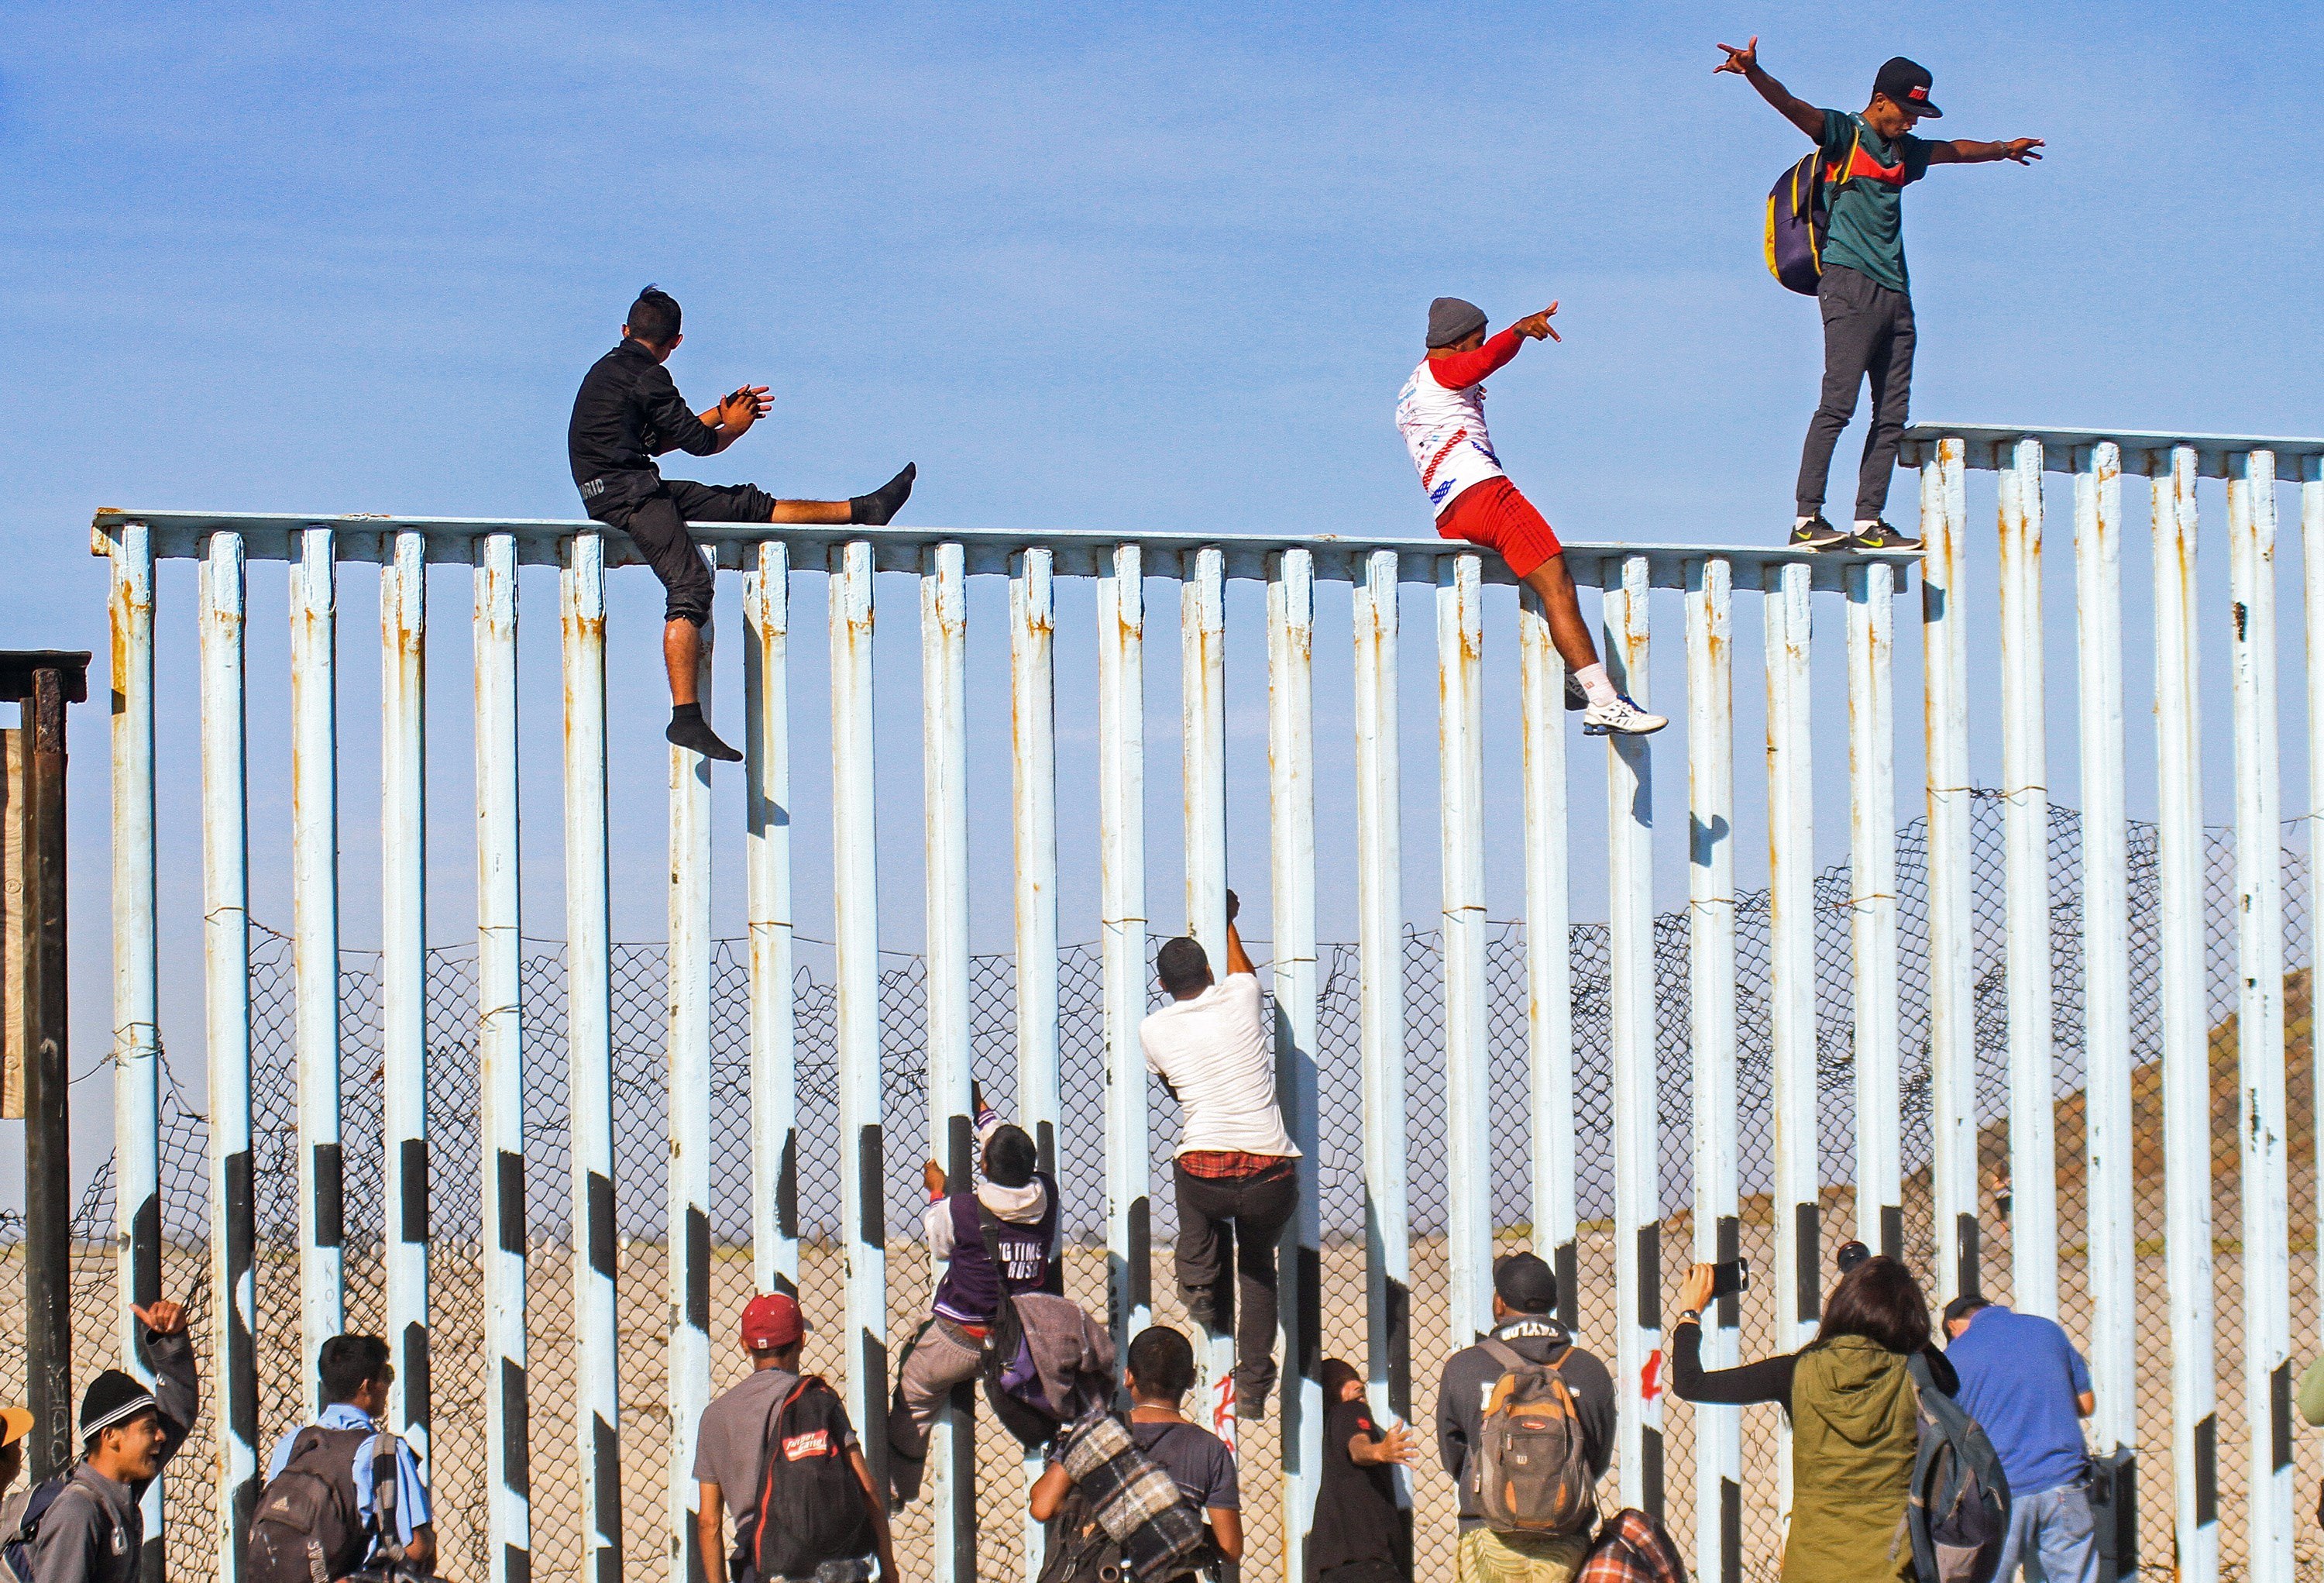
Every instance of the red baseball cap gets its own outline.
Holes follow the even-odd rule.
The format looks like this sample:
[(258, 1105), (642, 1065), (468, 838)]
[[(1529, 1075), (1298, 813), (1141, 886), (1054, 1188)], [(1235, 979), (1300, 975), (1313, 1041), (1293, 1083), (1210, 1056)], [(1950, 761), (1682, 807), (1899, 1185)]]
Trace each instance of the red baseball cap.
[(780, 1292), (756, 1295), (742, 1311), (739, 1330), (742, 1345), (753, 1351), (769, 1351), (785, 1347), (798, 1340), (807, 1328), (795, 1299)]

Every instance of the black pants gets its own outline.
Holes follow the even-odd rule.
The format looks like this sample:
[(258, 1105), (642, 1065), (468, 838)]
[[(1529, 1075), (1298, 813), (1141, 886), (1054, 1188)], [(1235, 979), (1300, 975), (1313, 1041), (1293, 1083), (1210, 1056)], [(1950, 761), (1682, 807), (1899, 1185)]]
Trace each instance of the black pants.
[(1836, 442), (1854, 414), (1859, 385), (1869, 378), (1874, 403), (1860, 467), (1855, 519), (1874, 520), (1883, 515), (1901, 436), (1907, 421), (1915, 328), (1911, 299), (1842, 265), (1828, 265), (1821, 274), (1817, 293), (1824, 329), (1825, 365), (1820, 403), (1807, 431), (1795, 493), (1799, 515), (1813, 515), (1822, 509), (1830, 465)]
[(632, 483), (625, 475), (585, 501), (590, 518), (626, 532), (666, 589), (665, 621), (687, 620), (698, 627), (708, 624), (715, 580), (686, 526), (688, 521), (767, 523), (776, 499), (752, 485), (714, 486), (690, 481), (642, 478)]
[[(1234, 1373), (1239, 1406), (1255, 1417), (1272, 1391), (1277, 1373), (1271, 1355), (1277, 1319), (1277, 1242), (1296, 1205), (1296, 1169), (1256, 1176), (1215, 1179), (1193, 1175), (1175, 1161), (1173, 1168), (1179, 1222), (1175, 1266), (1182, 1298), (1194, 1316), (1223, 1319), (1231, 1307), (1235, 1319), (1237, 1361)], [(1228, 1301), (1228, 1222), (1232, 1224), (1235, 1284), (1233, 1301)]]

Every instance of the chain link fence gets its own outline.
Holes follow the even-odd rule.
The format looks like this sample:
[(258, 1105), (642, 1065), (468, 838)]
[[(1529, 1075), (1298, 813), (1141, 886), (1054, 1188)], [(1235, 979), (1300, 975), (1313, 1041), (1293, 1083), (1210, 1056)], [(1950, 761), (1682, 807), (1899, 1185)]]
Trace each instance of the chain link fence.
[[(668, 1578), (665, 949), (658, 944), (613, 949), (622, 1549), (628, 1576)], [(474, 954), (471, 947), (429, 952), (433, 1477), (446, 1576), (486, 1576)], [(577, 1577), (585, 1519), (576, 1426), (563, 974), (559, 947), (527, 942), (525, 1004), (532, 1550), (537, 1574)], [(2169, 1340), (2163, 1273), (2155, 832), (2134, 826), (2129, 847), (2143, 1561), (2167, 1575), (2172, 1559)], [(1340, 945), (1319, 953), (1323, 1351), (1359, 1363), (1365, 1348), (1359, 953)], [(1440, 974), (1434, 933), (1405, 939), (1415, 1414), (1425, 1425), (1451, 1349)], [(298, 1335), (295, 1071), (287, 937), (259, 931), (253, 961), (260, 1337)], [(2207, 851), (2219, 1446), (2244, 1446), (2230, 836)], [(1068, 1294), (1104, 1311), (1102, 1117), (1106, 1088), (1096, 947), (1059, 953), (1062, 1125), (1057, 1135)], [(1614, 1320), (1608, 940), (1603, 925), (1573, 930), (1578, 1235), (1582, 1344), (1610, 1353)], [(745, 1363), (722, 1338), (752, 1291), (746, 956), (739, 942), (719, 942), (714, 963), (713, 1352), (722, 1389)], [(2089, 1323), (2082, 1111), (2080, 819), (2053, 809), (2050, 826), (2061, 1319), (2079, 1343)], [(932, 1278), (918, 1226), (927, 1130), (921, 963), (892, 955), (882, 972), (891, 1356), (925, 1315)], [(2011, 1291), (2001, 808), (1997, 795), (1975, 800), (1976, 1043), (1986, 1289)], [(377, 958), (348, 953), (341, 977), (347, 1323), (382, 1330), (381, 1070)], [(1816, 899), (1819, 1126), (1825, 1247), (1854, 1235), (1850, 880), (1843, 866), (1819, 876)], [(1489, 953), (1495, 1241), (1528, 1245), (1530, 1124), (1523, 926), (1497, 925)], [(1934, 1253), (1931, 1221), (1924, 831), (1905, 829), (1898, 849), (1906, 1259), (1926, 1276)], [(1745, 895), (1738, 907), (1738, 1102), (1744, 1253), (1772, 1269), (1768, 900)], [(1667, 1305), (1692, 1244), (1692, 1063), (1683, 912), (1655, 925), (1664, 1273)], [(2318, 1333), (2307, 864), (2284, 853), (2295, 1338)], [(165, 1086), (161, 1148), (165, 1285), (194, 1303), (198, 1345), (207, 1347), (206, 1125), (172, 1075)], [(798, 1159), (841, 1160), (828, 949), (802, 941), (797, 972)], [(75, 1352), (84, 1375), (114, 1353), (113, 1216), (109, 1168), (97, 1175), (77, 1217)], [(1022, 1576), (1021, 1467), (1012, 1441), (979, 1422), (980, 1576)], [(1015, 1095), (1013, 960), (980, 956), (972, 998), (976, 1073), (1004, 1112)], [(1284, 1540), (1274, 1419), (1244, 1426), (1240, 1458), (1249, 1551), (1246, 1576), (1278, 1577)], [(169, 1575), (186, 1583), (212, 1575), (207, 1549), (210, 1439), (207, 1406), (169, 1486)], [(802, 1170), (801, 1300), (812, 1317), (840, 1312), (839, 1182), (835, 1171)], [(1782, 1540), (1772, 1467), (1777, 1409), (1745, 1409), (1744, 1551), (1747, 1577), (1773, 1578)], [(1450, 1576), (1454, 1533), (1452, 1483), (1431, 1462), (1414, 1477), (1419, 1576)], [(301, 1421), (311, 1386), (296, 1345), (261, 1346), (262, 1444)], [(1694, 1502), (1692, 1412), (1674, 1400), (1665, 1409), (1666, 1514), (1682, 1550), (1692, 1553)], [(1167, 1185), (1153, 1198), (1157, 1321), (1185, 1324), (1167, 1265), (1176, 1217)], [(2239, 1452), (2219, 1458), (2222, 1558), (2240, 1576), (2245, 1553)], [(1157, 1084), (1149, 1092), (1156, 1184), (1166, 1184), (1177, 1119)], [(908, 1571), (923, 1572), (933, 1536), (924, 1503), (899, 1523)], [(21, 1293), (21, 1222), (0, 1221), (0, 1291)], [(835, 1375), (844, 1367), (835, 1323), (810, 1333), (808, 1366)], [(1747, 1298), (1744, 1355), (1773, 1351), (1772, 1315)], [(2301, 1488), (2319, 1473), (2317, 1443), (2302, 1437), (2295, 1452)], [(2318, 1534), (2302, 1523), (2302, 1576), (2324, 1572)], [(21, 1352), (0, 1358), (0, 1393), (23, 1385)]]

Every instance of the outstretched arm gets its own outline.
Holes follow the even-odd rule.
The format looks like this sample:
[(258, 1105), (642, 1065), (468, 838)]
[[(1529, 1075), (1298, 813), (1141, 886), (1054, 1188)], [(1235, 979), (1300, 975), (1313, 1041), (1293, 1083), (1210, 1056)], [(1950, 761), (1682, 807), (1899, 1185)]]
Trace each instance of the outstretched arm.
[(2043, 156), (2038, 152), (2044, 144), (2041, 139), (2021, 138), (2004, 142), (1980, 142), (1969, 140), (1932, 141), (1929, 144), (1929, 164), (1992, 162), (2006, 159), (2021, 164), (2039, 162)]
[(1714, 72), (1730, 72), (1744, 76), (1766, 102), (1812, 140), (1821, 142), (1824, 123), (1821, 110), (1795, 97), (1757, 64), (1757, 38), (1755, 34), (1747, 45), (1739, 49), (1721, 43), (1716, 46), (1726, 53), (1727, 59), (1714, 68)]

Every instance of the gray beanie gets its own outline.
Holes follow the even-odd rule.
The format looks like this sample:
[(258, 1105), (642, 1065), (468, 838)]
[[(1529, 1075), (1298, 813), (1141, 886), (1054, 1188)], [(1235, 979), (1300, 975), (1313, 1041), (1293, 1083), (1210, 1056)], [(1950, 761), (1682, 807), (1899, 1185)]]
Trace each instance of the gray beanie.
[(1486, 326), (1487, 317), (1482, 310), (1464, 300), (1452, 297), (1439, 297), (1433, 301), (1429, 313), (1426, 346), (1432, 350), (1450, 346)]

